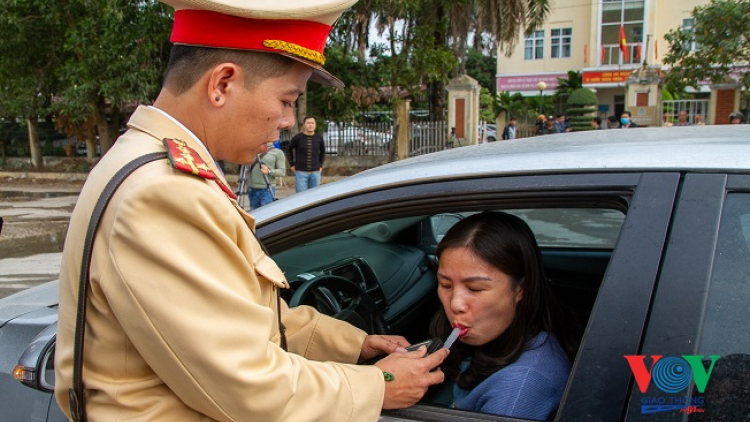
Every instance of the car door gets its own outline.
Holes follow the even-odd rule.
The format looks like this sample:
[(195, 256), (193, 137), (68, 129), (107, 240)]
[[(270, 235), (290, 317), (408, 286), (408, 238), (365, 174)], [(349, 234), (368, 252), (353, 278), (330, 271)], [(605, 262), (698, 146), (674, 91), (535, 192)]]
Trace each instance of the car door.
[[(621, 364), (622, 355), (638, 354), (680, 179), (679, 173), (583, 173), (573, 174), (485, 177), (457, 180), (420, 180), (410, 183), (405, 181), (373, 191), (347, 196), (313, 206), (283, 218), (260, 224), (258, 232), (272, 253), (283, 251), (297, 244), (362, 224), (384, 219), (442, 212), (537, 206), (548, 207), (556, 206), (622, 208), (627, 214), (600, 289), (556, 419), (560, 421), (616, 421), (622, 418), (632, 379), (629, 369)], [(423, 405), (417, 405), (405, 410), (384, 412), (381, 421), (411, 420), (416, 421), (506, 421), (515, 419)]]
[(634, 378), (627, 413), (627, 421), (670, 421), (747, 420), (750, 414), (750, 337), (748, 326), (750, 295), (750, 177), (745, 175), (709, 174), (687, 173), (685, 177), (676, 208), (668, 243), (642, 349), (632, 358)]

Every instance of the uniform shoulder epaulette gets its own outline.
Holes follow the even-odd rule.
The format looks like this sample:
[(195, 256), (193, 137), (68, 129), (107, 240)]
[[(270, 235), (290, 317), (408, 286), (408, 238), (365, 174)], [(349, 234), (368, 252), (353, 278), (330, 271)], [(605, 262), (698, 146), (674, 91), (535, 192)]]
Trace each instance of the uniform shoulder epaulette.
[(215, 174), (211, 168), (207, 165), (196, 151), (189, 146), (182, 140), (178, 139), (164, 138), (162, 142), (167, 150), (169, 162), (175, 169), (207, 179), (215, 181), (222, 190), (231, 198), (237, 200), (236, 196)]

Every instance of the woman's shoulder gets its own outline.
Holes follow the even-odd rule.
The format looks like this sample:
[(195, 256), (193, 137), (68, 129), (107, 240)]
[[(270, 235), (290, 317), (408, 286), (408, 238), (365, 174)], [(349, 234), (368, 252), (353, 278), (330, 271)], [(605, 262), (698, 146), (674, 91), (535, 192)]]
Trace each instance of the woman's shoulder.
[(516, 367), (515, 370), (522, 370), (525, 372), (532, 372), (543, 376), (553, 382), (567, 382), (567, 378), (571, 368), (571, 363), (565, 352), (555, 336), (549, 333), (543, 331), (529, 341), (527, 348), (515, 363), (509, 366), (508, 368)]

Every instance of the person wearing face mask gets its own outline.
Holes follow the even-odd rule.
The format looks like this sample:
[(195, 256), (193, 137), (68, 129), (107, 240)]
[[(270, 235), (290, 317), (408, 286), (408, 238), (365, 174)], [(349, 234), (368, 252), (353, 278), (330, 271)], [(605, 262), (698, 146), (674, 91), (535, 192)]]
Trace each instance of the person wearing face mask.
[(569, 318), (553, 299), (550, 283), (545, 274), (539, 249), (533, 234), (527, 224), (518, 217), (503, 212), (488, 212), (473, 215), (459, 222), (450, 229), (438, 246), (438, 295), (443, 307), (431, 320), (430, 334), (445, 339), (453, 328), (461, 328), (460, 336), (441, 367), (448, 382), (452, 382), (452, 406), (464, 410), (521, 418), (546, 420), (553, 416), (561, 400), (578, 345), (571, 327)]
[(626, 110), (621, 114), (620, 121), (620, 127), (621, 129), (632, 128), (636, 128), (638, 125), (634, 122), (632, 122), (631, 118), (632, 116), (630, 112)]

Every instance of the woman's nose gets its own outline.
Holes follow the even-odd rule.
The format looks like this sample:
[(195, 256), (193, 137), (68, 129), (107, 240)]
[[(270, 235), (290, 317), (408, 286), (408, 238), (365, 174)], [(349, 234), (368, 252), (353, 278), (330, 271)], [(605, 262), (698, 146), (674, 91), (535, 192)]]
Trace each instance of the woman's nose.
[(461, 313), (466, 311), (466, 302), (464, 296), (459, 292), (455, 291), (451, 296), (450, 303), (451, 311), (455, 313)]

